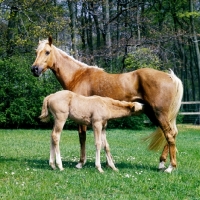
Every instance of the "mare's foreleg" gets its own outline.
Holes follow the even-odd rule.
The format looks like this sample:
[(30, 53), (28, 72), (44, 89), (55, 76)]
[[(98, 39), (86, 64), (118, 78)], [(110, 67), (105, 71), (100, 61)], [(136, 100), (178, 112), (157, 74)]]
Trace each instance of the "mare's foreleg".
[(62, 170), (64, 169), (62, 165), (62, 162), (60, 152), (59, 144), (60, 140), (61, 132), (65, 123), (65, 121), (60, 121), (56, 119), (54, 123), (54, 127), (51, 135), (51, 139), (50, 152), (50, 157), (49, 164), (52, 168), (52, 169), (56, 170), (55, 161), (56, 159), (56, 163), (59, 169)]
[(109, 145), (106, 138), (106, 132), (105, 128), (103, 128), (101, 138), (103, 147), (106, 154), (106, 157), (108, 166), (112, 168), (113, 170), (118, 171), (118, 170), (115, 166), (112, 158), (112, 154), (111, 156)]
[(78, 134), (79, 134), (80, 150), (80, 160), (78, 164), (77, 163), (76, 168), (80, 168), (79, 169), (83, 167), (83, 166), (86, 162), (86, 150), (85, 146), (86, 138), (86, 134), (87, 126), (83, 125), (79, 125)]

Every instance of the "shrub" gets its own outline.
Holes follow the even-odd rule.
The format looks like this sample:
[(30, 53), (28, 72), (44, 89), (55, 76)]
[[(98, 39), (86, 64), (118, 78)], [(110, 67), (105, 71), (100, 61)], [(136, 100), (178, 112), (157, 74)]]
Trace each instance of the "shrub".
[(30, 71), (30, 67), (32, 63), (32, 58), (28, 55), (24, 55), (22, 56), (14, 56), (6, 59), (0, 60), (0, 83), (1, 87), (0, 90), (0, 102), (2, 102), (0, 105), (0, 127), (3, 128), (26, 128), (36, 127), (41, 124), (39, 121), (38, 117), (40, 114), (43, 98), (47, 95), (61, 89), (60, 85), (58, 84), (56, 80), (51, 80), (56, 78), (52, 76), (55, 76), (51, 73), (48, 73), (40, 78), (36, 78), (32, 75)]
[(125, 60), (125, 64), (127, 71), (129, 71), (136, 70), (136, 69), (148, 67), (149, 68), (159, 69), (161, 64), (161, 63), (158, 57), (154, 54), (153, 54), (151, 50), (147, 48), (140, 48), (128, 54), (127, 58)]

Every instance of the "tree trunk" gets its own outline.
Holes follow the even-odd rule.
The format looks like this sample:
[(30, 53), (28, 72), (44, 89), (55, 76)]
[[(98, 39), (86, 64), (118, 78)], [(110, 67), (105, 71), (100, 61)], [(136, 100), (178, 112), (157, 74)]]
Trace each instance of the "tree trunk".
[(105, 28), (106, 36), (106, 47), (110, 49), (111, 45), (111, 41), (110, 30), (110, 25), (109, 21), (110, 17), (109, 10), (109, 0), (105, 0), (105, 20), (106, 24)]
[(138, 44), (140, 44), (141, 39), (140, 26), (140, 8), (138, 0), (137, 3), (137, 36), (138, 42), (137, 40)]
[[(198, 92), (200, 89), (200, 53), (198, 43), (197, 36), (194, 23), (194, 19), (192, 15), (190, 16), (191, 28), (191, 29), (193, 37), (194, 47), (195, 45), (196, 58), (197, 62), (198, 74), (199, 85), (199, 89)], [(192, 14), (193, 10), (193, 2), (194, 1), (190, 0), (190, 11)], [(200, 98), (200, 91), (199, 93), (199, 100)]]
[(71, 30), (71, 34), (72, 50), (72, 55), (75, 56), (73, 57), (77, 59), (78, 58), (77, 49), (77, 45), (76, 30), (76, 5), (74, 1), (72, 1), (68, 0), (68, 4), (70, 15), (71, 22), (70, 24)]
[(88, 14), (87, 25), (87, 41), (90, 52), (90, 54), (93, 54), (93, 44), (92, 29), (92, 17), (90, 13)]
[(85, 5), (86, 7), (85, 3), (82, 4), (81, 13), (81, 28), (82, 26), (81, 31), (81, 36), (82, 46), (82, 50), (85, 50), (86, 48), (86, 36), (85, 25), (86, 27), (85, 20)]
[(192, 42), (190, 38), (188, 41), (189, 45), (190, 59), (190, 64), (189, 62), (191, 77), (191, 81), (192, 91), (191, 89), (192, 95), (192, 101), (195, 101), (196, 99), (195, 84), (195, 75), (194, 70), (195, 72), (194, 68), (195, 70), (194, 61), (193, 63), (194, 58), (192, 44), (191, 44)]
[(6, 39), (7, 37), (7, 44), (6, 51), (8, 56), (12, 55), (14, 51), (15, 45), (14, 40), (14, 36), (17, 29), (17, 24), (18, 24), (17, 20), (18, 8), (14, 6), (11, 6), (10, 15), (8, 23), (7, 34)]
[(106, 59), (106, 65), (110, 67), (110, 71), (112, 72), (112, 66), (111, 49), (111, 41), (110, 26), (109, 19), (110, 21), (109, 6), (109, 0), (105, 0), (103, 4), (104, 16), (104, 29), (105, 39), (105, 43), (107, 51), (106, 54), (107, 54)]
[(96, 7), (94, 6), (94, 2), (91, 2), (90, 5), (90, 9), (92, 10), (94, 22), (95, 24), (97, 37), (96, 40), (97, 38), (96, 42), (97, 40), (96, 46), (97, 50), (99, 48), (101, 44), (100, 43), (100, 29), (98, 17), (97, 12), (98, 7)]

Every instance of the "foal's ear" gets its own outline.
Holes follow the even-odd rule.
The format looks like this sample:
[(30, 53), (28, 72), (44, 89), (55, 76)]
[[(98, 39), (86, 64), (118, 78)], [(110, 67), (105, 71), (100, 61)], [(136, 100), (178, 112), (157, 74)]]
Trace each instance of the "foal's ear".
[(132, 104), (131, 107), (131, 112), (135, 112), (135, 104)]
[(52, 36), (49, 36), (48, 40), (49, 42), (50, 47), (51, 46), (53, 38), (52, 40)]

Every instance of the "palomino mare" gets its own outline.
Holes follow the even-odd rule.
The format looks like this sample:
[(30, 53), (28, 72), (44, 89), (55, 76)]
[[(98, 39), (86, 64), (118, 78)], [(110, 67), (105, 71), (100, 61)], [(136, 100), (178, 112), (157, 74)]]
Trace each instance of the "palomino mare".
[[(176, 146), (175, 141), (178, 131), (176, 125), (176, 119), (181, 103), (183, 92), (183, 88), (181, 80), (171, 71), (167, 73), (152, 69), (146, 68), (139, 69), (128, 73), (116, 74), (108, 74), (103, 69), (93, 66), (89, 66), (76, 60), (52, 44), (52, 39), (50, 36), (48, 40), (40, 41), (36, 51), (37, 55), (36, 59), (31, 68), (33, 75), (38, 77), (48, 69), (51, 69), (62, 86), (63, 88), (85, 96), (97, 95), (110, 97), (114, 99), (133, 102), (134, 101), (142, 102), (145, 106), (145, 113), (149, 118), (157, 127), (156, 131), (150, 135), (148, 139), (150, 142), (149, 149), (156, 149), (161, 146), (161, 143), (165, 143), (160, 159), (159, 169), (165, 170), (165, 163), (169, 152), (170, 155), (170, 162), (169, 166), (165, 171), (170, 173), (177, 166), (176, 157)], [(81, 168), (86, 161), (85, 147), (86, 133), (86, 129), (82, 125), (79, 129), (79, 135), (81, 150), (80, 160), (76, 167)]]
[(48, 96), (44, 99), (40, 119), (45, 122), (49, 119), (49, 115), (48, 108), (52, 114), (54, 118), (54, 125), (51, 136), (51, 143), (50, 158), (49, 162), (50, 166), (54, 169), (56, 168), (55, 163), (55, 156), (56, 158), (56, 163), (60, 170), (63, 170), (62, 162), (61, 160), (59, 144), (61, 132), (66, 121), (68, 117), (69, 118), (80, 124), (88, 125), (92, 125), (94, 133), (95, 142), (96, 150), (96, 158), (95, 165), (99, 172), (103, 172), (100, 162), (100, 154), (101, 146), (103, 146), (105, 151), (108, 165), (114, 170), (116, 171), (117, 169), (114, 164), (110, 152), (109, 145), (106, 139), (106, 127), (108, 119), (112, 119), (139, 114), (143, 111), (143, 105), (137, 102), (128, 102), (115, 100), (107, 97), (94, 96), (86, 97), (72, 92), (67, 90), (63, 90), (55, 93)]

